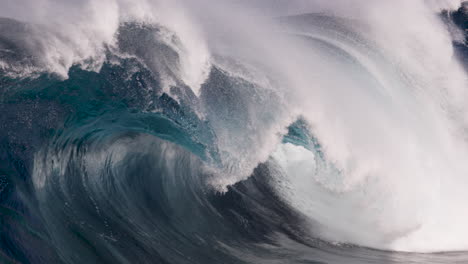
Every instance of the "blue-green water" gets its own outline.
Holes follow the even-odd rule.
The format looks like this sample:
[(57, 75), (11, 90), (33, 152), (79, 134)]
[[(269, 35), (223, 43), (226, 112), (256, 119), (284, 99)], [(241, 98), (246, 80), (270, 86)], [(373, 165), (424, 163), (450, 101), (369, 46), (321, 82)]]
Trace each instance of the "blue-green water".
[[(258, 89), (256, 84), (213, 66), (198, 96), (183, 83), (175, 83), (167, 90), (161, 73), (150, 69), (141, 58), (119, 56), (108, 48), (105, 62), (99, 71), (90, 71), (77, 66), (70, 68), (66, 79), (48, 72), (26, 77), (13, 77), (4, 71), (0, 73), (0, 260), (4, 263), (467, 263), (468, 255), (463, 252), (427, 254), (403, 253), (376, 250), (344, 243), (331, 243), (313, 236), (313, 229), (302, 212), (290, 206), (274, 186), (273, 174), (282, 173), (272, 159), (260, 162), (249, 177), (229, 186), (223, 192), (209, 184), (224, 172), (235, 172), (237, 163), (226, 163), (226, 158), (235, 147), (217, 144), (230, 137), (246, 145), (253, 144), (249, 136), (261, 129), (263, 124), (275, 121), (279, 114), (280, 101), (272, 92)], [(315, 154), (322, 163), (327, 163), (322, 144), (306, 121), (299, 117), (284, 128), (281, 142), (303, 147)], [(172, 48), (142, 37), (151, 29), (126, 23), (121, 29), (121, 43), (135, 38), (154, 44), (161, 53), (173, 54)], [(204, 114), (199, 114), (200, 105), (205, 105)], [(459, 52), (466, 52), (466, 46), (461, 46)], [(134, 47), (133, 53), (139, 55), (138, 47)]]

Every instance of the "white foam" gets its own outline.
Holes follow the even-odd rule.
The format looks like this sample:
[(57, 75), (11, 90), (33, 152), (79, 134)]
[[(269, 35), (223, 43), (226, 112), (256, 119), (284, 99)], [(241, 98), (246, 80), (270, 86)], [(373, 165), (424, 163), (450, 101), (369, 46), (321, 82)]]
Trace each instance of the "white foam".
[[(468, 199), (468, 146), (466, 141), (468, 128), (467, 74), (455, 59), (450, 34), (433, 11), (448, 7), (456, 8), (457, 1), (436, 2), (419, 0), (371, 1), (290, 1), (291, 10), (333, 10), (335, 15), (355, 19), (346, 21), (346, 29), (332, 28), (319, 30), (319, 26), (310, 25), (301, 34), (321, 40), (308, 42), (285, 33), (298, 33), (278, 26), (259, 9), (253, 11), (231, 1), (200, 0), (172, 1), (118, 0), (92, 1), (19, 0), (2, 3), (0, 15), (34, 23), (44, 35), (41, 41), (46, 44), (43, 59), (49, 70), (66, 76), (69, 67), (91, 57), (100, 59), (104, 45), (113, 45), (116, 31), (121, 22), (134, 20), (160, 24), (173, 31), (180, 42), (167, 41), (180, 55), (179, 78), (191, 87), (195, 94), (200, 95), (200, 86), (206, 79), (212, 54), (234, 58), (272, 78), (276, 83), (262, 83), (279, 98), (278, 105), (270, 106), (273, 112), (280, 111), (272, 120), (260, 120), (264, 105), (248, 105), (249, 122), (243, 134), (236, 134), (227, 127), (219, 126), (215, 130), (224, 166), (212, 184), (221, 188), (247, 178), (259, 162), (265, 161), (281, 141), (281, 135), (294, 116), (302, 115), (322, 146), (329, 166), (319, 166), (316, 155), (300, 147), (281, 145), (273, 157), (281, 166), (286, 176), (277, 187), (289, 203), (309, 217), (312, 223), (319, 223), (319, 230), (311, 228), (311, 232), (331, 241), (352, 243), (371, 247), (407, 251), (435, 251), (468, 250), (468, 210), (465, 204)], [(356, 19), (366, 27), (355, 27)]]
[[(148, 1), (144, 0), (132, 1), (125, 0), (81, 1), (68, 1), (46, 0), (34, 1), (26, 0), (4, 2), (0, 11), (0, 17), (12, 18), (29, 24), (36, 29), (38, 39), (43, 44), (44, 50), (33, 55), (38, 57), (44, 70), (55, 73), (67, 79), (69, 68), (74, 65), (81, 65), (85, 68), (98, 71), (104, 60), (104, 54), (106, 46), (112, 46), (115, 42), (115, 37), (120, 23), (132, 21), (162, 25), (174, 32), (180, 42), (172, 46), (179, 54), (180, 59), (179, 78), (198, 94), (201, 85), (207, 77), (210, 69), (210, 55), (195, 24), (177, 1)], [(175, 44), (169, 40), (167, 44)]]
[[(463, 223), (468, 222), (468, 211), (463, 204), (468, 198), (465, 191), (468, 187), (468, 165), (468, 147), (466, 143), (466, 99), (467, 75), (454, 57), (450, 34), (438, 18), (432, 7), (423, 1), (351, 1), (360, 7), (350, 10), (338, 5), (336, 14), (359, 20), (365, 27), (357, 27), (350, 19), (344, 27), (354, 29), (344, 33), (341, 28), (329, 28), (329, 32), (310, 25), (311, 35), (321, 35), (331, 48), (320, 42), (306, 42), (277, 33), (275, 25), (268, 20), (248, 12), (227, 12), (223, 5), (201, 0), (202, 11), (207, 17), (204, 25), (213, 39), (209, 42), (218, 53), (239, 58), (268, 72), (279, 81), (278, 95), (287, 97), (289, 113), (301, 113), (322, 145), (327, 161), (337, 169), (316, 170), (315, 155), (284, 145), (274, 156), (286, 172), (285, 182), (291, 183), (280, 189), (291, 204), (309, 217), (312, 223), (319, 222), (319, 231), (311, 228), (311, 232), (333, 242), (344, 242), (392, 250), (430, 252), (468, 249), (468, 230)], [(241, 152), (231, 147), (231, 155), (243, 155), (254, 161), (263, 161), (263, 152), (279, 141), (272, 140), (258, 141), (257, 145), (258, 153)], [(314, 3), (324, 8), (342, 3), (319, 1)], [(259, 128), (259, 132), (267, 136), (278, 131)], [(247, 169), (253, 162), (245, 162)]]

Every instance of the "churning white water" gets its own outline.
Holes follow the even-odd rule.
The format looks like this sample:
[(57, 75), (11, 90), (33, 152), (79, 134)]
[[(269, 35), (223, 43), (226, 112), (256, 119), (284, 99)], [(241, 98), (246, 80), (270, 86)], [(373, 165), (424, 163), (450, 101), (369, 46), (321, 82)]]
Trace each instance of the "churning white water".
[[(460, 1), (413, 0), (377, 1), (327, 1), (323, 0), (305, 1), (237, 1), (193, 0), (161, 1), (141, 0), (69, 1), (47, 0), (1, 0), (0, 16), (29, 23), (25, 31), (0, 30), (22, 42), (33, 58), (26, 71), (49, 71), (66, 78), (71, 65), (80, 65), (84, 68), (98, 70), (103, 64), (105, 49), (114, 47), (120, 25), (126, 22), (159, 25), (166, 29), (159, 32), (158, 36), (178, 53), (179, 63), (171, 72), (161, 73), (167, 86), (179, 81), (190, 87), (196, 96), (200, 96), (211, 67), (217, 67), (233, 77), (253, 82), (257, 91), (243, 108), (245, 112), (238, 126), (225, 125), (233, 120), (213, 114), (210, 120), (216, 133), (222, 167), (215, 170), (219, 175), (211, 183), (221, 190), (248, 177), (257, 165), (268, 160), (278, 166), (276, 190), (288, 204), (303, 214), (310, 221), (310, 233), (330, 242), (355, 244), (380, 249), (423, 252), (468, 250), (468, 141), (468, 76), (454, 54), (452, 43), (458, 37), (438, 18), (438, 11), (460, 7)], [(321, 155), (314, 149), (281, 142), (287, 126), (299, 118), (305, 120), (311, 133), (321, 145)], [(0, 66), (18, 74), (18, 69), (1, 60)], [(202, 119), (207, 106), (201, 105)], [(300, 16), (289, 15), (307, 13)]]

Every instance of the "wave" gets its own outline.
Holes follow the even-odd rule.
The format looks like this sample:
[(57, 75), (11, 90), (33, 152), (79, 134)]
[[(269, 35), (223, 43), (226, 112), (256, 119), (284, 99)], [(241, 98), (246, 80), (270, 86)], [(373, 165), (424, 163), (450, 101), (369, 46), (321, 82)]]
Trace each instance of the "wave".
[(468, 146), (466, 139), (467, 36), (466, 32), (467, 4), (454, 1), (373, 1), (353, 1), (354, 10), (347, 1), (284, 2), (254, 1), (129, 1), (125, 0), (85, 1), (22, 0), (3, 3), (0, 13), (0, 201), (1, 220), (0, 259), (8, 263), (215, 263), (351, 263), (464, 262), (468, 257), (466, 194)]

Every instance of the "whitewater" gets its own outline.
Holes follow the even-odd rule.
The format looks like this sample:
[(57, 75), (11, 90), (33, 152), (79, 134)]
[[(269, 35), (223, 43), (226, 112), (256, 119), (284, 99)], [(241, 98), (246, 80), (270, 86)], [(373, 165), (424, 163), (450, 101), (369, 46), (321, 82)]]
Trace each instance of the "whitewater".
[(252, 0), (0, 0), (0, 261), (7, 263), (464, 263), (468, 262), (468, 30), (468, 2), (457, 0)]

